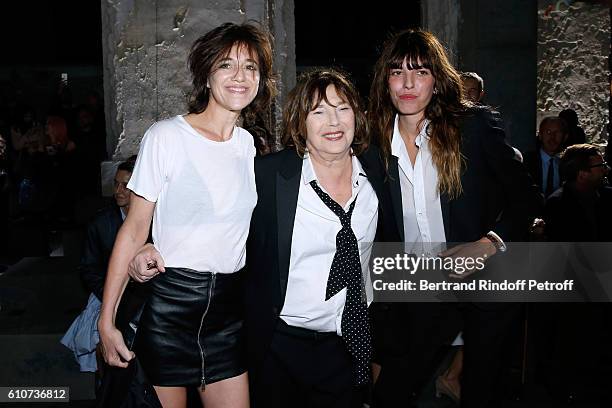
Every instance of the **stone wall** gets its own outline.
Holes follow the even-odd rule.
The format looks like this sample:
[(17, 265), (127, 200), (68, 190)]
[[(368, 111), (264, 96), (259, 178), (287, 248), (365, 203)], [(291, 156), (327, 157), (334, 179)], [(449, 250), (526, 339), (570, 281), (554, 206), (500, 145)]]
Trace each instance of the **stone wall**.
[(446, 48), (453, 63), (457, 63), (457, 57), (461, 6), (459, 0), (426, 0), (421, 2), (421, 18), (423, 29), (427, 30), (436, 35)]
[(608, 104), (610, 98), (608, 58), (610, 54), (610, 8), (602, 4), (581, 2), (568, 2), (573, 4), (569, 7), (564, 7), (558, 10), (552, 1), (538, 0), (538, 84), (537, 105), (539, 117), (551, 114), (556, 114), (567, 107), (577, 111), (581, 126), (585, 129), (588, 141), (599, 144), (604, 144), (608, 137), (606, 127), (609, 119)]
[[(107, 148), (113, 160), (121, 160), (137, 152), (140, 141), (147, 128), (154, 122), (186, 111), (186, 103), (191, 81), (186, 62), (190, 46), (202, 34), (224, 22), (240, 23), (250, 19), (256, 19), (268, 27), (276, 39), (275, 62), (282, 91), (292, 87), (295, 81), (295, 59), (293, 13), (293, 0), (101, 0), (102, 15), (105, 103), (107, 127)], [(276, 110), (272, 116), (279, 117)]]

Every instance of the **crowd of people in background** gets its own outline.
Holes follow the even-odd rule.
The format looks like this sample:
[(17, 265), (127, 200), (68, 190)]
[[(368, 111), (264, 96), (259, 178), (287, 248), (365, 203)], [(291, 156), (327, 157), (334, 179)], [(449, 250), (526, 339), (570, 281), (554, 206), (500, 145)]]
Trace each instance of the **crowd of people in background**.
[[(2, 227), (2, 253), (18, 256), (42, 254), (48, 249), (49, 231), (75, 226), (78, 206), (84, 200), (101, 198), (101, 184), (100, 163), (107, 158), (104, 115), (101, 96), (93, 90), (82, 100), (73, 101), (71, 89), (62, 81), (46, 107), (22, 103), (13, 103), (3, 110), (0, 120), (0, 177), (2, 201), (1, 223)], [(27, 231), (34, 236), (20, 235), (20, 231)], [(79, 220), (81, 225), (85, 220)]]

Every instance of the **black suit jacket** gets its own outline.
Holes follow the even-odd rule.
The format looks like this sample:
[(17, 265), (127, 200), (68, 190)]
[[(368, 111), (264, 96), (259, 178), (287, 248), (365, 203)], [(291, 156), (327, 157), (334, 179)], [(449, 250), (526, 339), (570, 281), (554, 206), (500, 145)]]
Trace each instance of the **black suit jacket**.
[(549, 242), (612, 242), (612, 214), (610, 210), (612, 206), (612, 187), (603, 187), (598, 193), (598, 197), (593, 199), (590, 205), (584, 202), (579, 195), (567, 183), (550, 196), (546, 203), (544, 217), (546, 224), (546, 234)]
[[(278, 153), (256, 158), (255, 171), (258, 199), (251, 221), (249, 238), (247, 244), (247, 279), (245, 299), (246, 305), (245, 322), (249, 360), (249, 369), (255, 376), (270, 344), (285, 299), (289, 270), (292, 237), (300, 183), (303, 158), (302, 160), (292, 148)], [(377, 240), (399, 241), (399, 235), (396, 228), (384, 171), (378, 149), (372, 146), (358, 158), (379, 200)]]
[(96, 295), (101, 302), (102, 294), (109, 260), (117, 234), (123, 222), (120, 210), (118, 206), (113, 204), (97, 213), (88, 225), (79, 268), (80, 275), (83, 282), (87, 289)]
[(539, 148), (538, 150), (525, 153), (523, 160), (525, 166), (536, 184), (541, 188), (543, 183), (542, 162), (541, 154)]
[[(441, 194), (441, 204), (446, 240), (450, 243), (459, 243), (476, 241), (492, 230), (502, 237), (505, 241), (524, 240), (527, 236), (530, 218), (540, 214), (543, 203), (539, 191), (522, 163), (515, 159), (515, 152), (505, 141), (505, 136), (500, 116), (480, 106), (468, 112), (462, 121), (461, 128), (462, 140), (461, 153), (465, 161), (461, 177), (463, 191), (458, 198), (450, 200), (447, 194)], [(392, 160), (389, 167), (391, 192), (398, 229), (403, 237), (403, 221), (401, 193), (397, 160)]]

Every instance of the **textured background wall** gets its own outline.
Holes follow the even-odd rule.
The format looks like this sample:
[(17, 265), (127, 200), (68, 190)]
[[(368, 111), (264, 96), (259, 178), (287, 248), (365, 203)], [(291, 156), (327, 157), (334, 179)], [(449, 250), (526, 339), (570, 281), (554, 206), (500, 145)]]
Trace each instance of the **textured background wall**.
[(538, 94), (537, 104), (539, 117), (549, 114), (556, 114), (563, 109), (571, 108), (577, 111), (582, 127), (586, 130), (587, 140), (602, 144), (607, 137), (606, 125), (608, 121), (609, 80), (608, 57), (610, 53), (610, 9), (606, 5), (577, 2), (570, 7), (559, 11), (549, 9), (551, 1), (538, 0)]
[(457, 57), (459, 33), (460, 13), (461, 8), (459, 0), (426, 0), (421, 2), (421, 16), (423, 28), (431, 32), (436, 35), (446, 48), (453, 63), (457, 63)]
[(190, 77), (186, 62), (190, 46), (200, 35), (224, 22), (243, 22), (249, 19), (256, 19), (269, 27), (276, 40), (276, 61), (282, 89), (293, 87), (295, 80), (295, 60), (293, 14), (293, 0), (101, 0), (102, 14), (105, 100), (107, 116), (107, 147), (113, 160), (121, 160), (137, 152), (140, 141), (147, 128), (154, 122), (186, 111), (186, 96), (190, 89)]

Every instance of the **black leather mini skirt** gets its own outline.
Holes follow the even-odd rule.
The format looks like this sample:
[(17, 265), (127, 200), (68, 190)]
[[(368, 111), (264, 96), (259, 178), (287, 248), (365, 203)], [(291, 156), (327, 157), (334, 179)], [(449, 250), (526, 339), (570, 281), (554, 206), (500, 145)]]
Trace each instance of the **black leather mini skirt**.
[(135, 341), (134, 350), (149, 380), (153, 385), (164, 386), (202, 386), (239, 375), (246, 372), (243, 332), (243, 271), (229, 274), (202, 272), (184, 268), (166, 268), (166, 272), (160, 274), (151, 281), (151, 295), (144, 307)]

